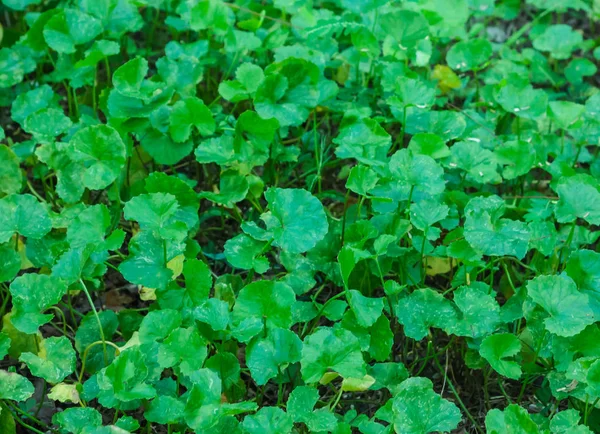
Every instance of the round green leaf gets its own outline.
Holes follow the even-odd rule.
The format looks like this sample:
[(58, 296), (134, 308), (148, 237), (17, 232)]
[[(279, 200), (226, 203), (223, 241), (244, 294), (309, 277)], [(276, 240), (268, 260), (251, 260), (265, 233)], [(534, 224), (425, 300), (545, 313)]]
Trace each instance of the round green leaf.
[(403, 50), (412, 49), (422, 40), (428, 37), (429, 33), (429, 25), (426, 19), (421, 13), (405, 9), (401, 9), (386, 14), (381, 17), (381, 26), (387, 35), (390, 35)]
[(523, 408), (515, 404), (511, 404), (502, 411), (498, 409), (492, 409), (486, 416), (485, 423), (486, 429), (489, 434), (519, 434), (523, 433), (532, 434), (538, 434), (539, 430), (537, 425), (531, 418), (527, 411)]
[(495, 328), (500, 324), (500, 307), (494, 297), (489, 294), (489, 288), (485, 285), (478, 285), (474, 283), (470, 286), (463, 286), (454, 292), (454, 301), (461, 313), (455, 327), (450, 327), (455, 335), (477, 338), (483, 337), (494, 332)]
[(343, 118), (340, 128), (339, 135), (332, 140), (338, 146), (335, 152), (339, 158), (353, 158), (366, 165), (383, 165), (387, 160), (387, 153), (391, 145), (391, 137), (375, 120), (366, 118), (359, 117), (355, 115), (347, 115)]
[(64, 337), (53, 337), (43, 340), (41, 344), (42, 349), (40, 352), (43, 356), (36, 355), (32, 353), (22, 353), (19, 360), (26, 363), (33, 375), (40, 377), (53, 384), (56, 384), (60, 382), (75, 370), (76, 360), (75, 352), (68, 338)]
[(568, 223), (580, 218), (592, 224), (596, 225), (600, 224), (600, 185), (596, 179), (586, 174), (578, 174), (578, 175), (567, 177), (561, 177), (556, 187), (559, 198), (558, 204), (555, 209), (555, 214), (558, 222), (563, 223)]
[(150, 193), (137, 196), (133, 198), (125, 204), (124, 211), (124, 217), (128, 220), (132, 220), (137, 221), (141, 228), (150, 231), (161, 239), (175, 239), (180, 240), (185, 238), (188, 229), (185, 223), (178, 217), (179, 203), (174, 195), (167, 193)]
[(569, 101), (551, 101), (548, 106), (548, 113), (550, 118), (558, 129), (566, 129), (578, 120), (585, 110), (585, 106)]
[(86, 429), (93, 429), (102, 425), (102, 416), (98, 411), (90, 407), (73, 407), (54, 414), (52, 421), (66, 431), (75, 434), (83, 434)]
[(83, 129), (77, 132), (71, 139), (70, 144), (73, 149), (72, 160), (83, 164), (83, 175), (82, 180), (85, 187), (94, 190), (104, 189), (116, 180), (125, 164), (126, 158), (126, 153), (125, 146), (118, 132), (112, 127), (105, 125), (94, 125)]
[(13, 194), (0, 199), (0, 243), (8, 242), (15, 232), (29, 238), (40, 239), (51, 230), (52, 224), (45, 206), (40, 203), (34, 196), (28, 194), (20, 195)]
[(144, 413), (144, 417), (150, 422), (163, 424), (176, 423), (183, 417), (184, 403), (180, 400), (174, 397), (168, 396), (159, 396), (150, 402), (148, 407)]
[(330, 432), (334, 430), (337, 424), (337, 420), (333, 413), (326, 407), (314, 410), (315, 405), (319, 399), (319, 393), (316, 388), (305, 386), (296, 386), (293, 390), (288, 399), (287, 408), (288, 413), (296, 423), (305, 423), (310, 431), (315, 432)]
[(92, 16), (85, 13), (78, 9), (69, 9), (64, 10), (50, 18), (44, 27), (43, 34), (48, 46), (54, 50), (60, 53), (70, 54), (76, 52), (76, 46), (89, 42), (102, 32), (102, 25), (100, 21)]
[(302, 378), (307, 383), (314, 383), (320, 380), (323, 375), (331, 370), (346, 378), (362, 378), (366, 373), (366, 367), (358, 339), (350, 332), (342, 328), (322, 327), (305, 339), (302, 351), (301, 366)]
[(572, 51), (582, 42), (583, 38), (581, 34), (573, 30), (570, 25), (562, 24), (548, 26), (543, 33), (542, 33), (533, 40), (533, 47), (540, 51), (548, 52), (556, 59), (568, 59), (570, 56)]
[(181, 253), (180, 245), (161, 239), (154, 235), (149, 231), (141, 231), (130, 240), (129, 247), (130, 257), (120, 264), (119, 269), (125, 279), (133, 283), (146, 286), (150, 288), (164, 288), (172, 280), (173, 272), (168, 266), (168, 261)]
[(269, 331), (266, 338), (257, 337), (246, 347), (246, 362), (250, 370), (252, 376), (259, 386), (267, 383), (270, 379), (275, 378), (282, 369), (289, 364), (300, 361), (302, 345), (300, 338), (292, 331), (281, 329), (274, 329)]
[(571, 60), (565, 69), (565, 76), (569, 82), (575, 85), (582, 84), (584, 77), (590, 77), (595, 75), (597, 71), (596, 65), (587, 58), (578, 58)]
[(448, 323), (452, 323), (456, 321), (456, 314), (449, 301), (445, 299), (442, 295), (428, 288), (422, 288), (413, 292), (407, 297), (400, 300), (396, 308), (396, 312), (400, 323), (404, 325), (405, 334), (412, 339), (419, 340), (423, 339), (429, 331), (429, 327), (435, 327), (444, 328)]
[(454, 404), (444, 399), (433, 391), (433, 384), (429, 379), (420, 377), (413, 377), (402, 382), (397, 393), (392, 402), (393, 420), (395, 432), (406, 434), (425, 434), (439, 431), (444, 432), (454, 430), (462, 418), (460, 411)]
[(589, 325), (595, 322), (595, 318), (586, 294), (579, 292), (575, 283), (570, 277), (562, 275), (537, 276), (527, 283), (527, 292), (530, 298), (544, 309), (550, 315), (544, 321), (547, 330), (559, 336), (567, 337), (576, 335)]
[(115, 89), (124, 96), (137, 97), (145, 77), (148, 72), (148, 63), (146, 59), (142, 57), (136, 57), (121, 65), (113, 74), (113, 84)]
[(192, 97), (177, 102), (173, 107), (170, 114), (169, 130), (171, 137), (174, 141), (179, 143), (184, 142), (190, 138), (192, 126), (203, 136), (211, 135), (215, 129), (215, 122), (210, 111), (200, 99)]
[(281, 328), (288, 329), (292, 324), (292, 306), (296, 299), (295, 294), (289, 286), (283, 283), (266, 280), (262, 280), (251, 283), (240, 290), (233, 311), (233, 321), (238, 324), (249, 318), (255, 318), (266, 324), (267, 328)]
[(492, 47), (490, 42), (485, 39), (475, 39), (468, 41), (461, 41), (454, 45), (448, 52), (446, 56), (446, 60), (449, 66), (455, 70), (464, 72), (474, 70), (478, 70), (480, 66), (490, 59), (492, 54)]
[(478, 197), (471, 199), (465, 208), (466, 221), (464, 228), (464, 234), (466, 239), (475, 250), (490, 256), (501, 256), (510, 255), (520, 258), (524, 257), (529, 247), (530, 233), (525, 223), (514, 220), (500, 218), (505, 209), (505, 201), (497, 196), (489, 197)]
[(411, 139), (409, 143), (408, 148), (414, 155), (419, 154), (430, 156), (431, 158), (438, 159), (444, 158), (450, 156), (450, 150), (442, 139), (438, 135), (430, 133), (416, 133)]
[(25, 333), (30, 334), (37, 332), (38, 328), (52, 319), (54, 315), (41, 313), (59, 301), (66, 292), (67, 288), (64, 282), (55, 277), (42, 274), (29, 273), (18, 277), (11, 283), (10, 288), (13, 304), (13, 315), (11, 319), (14, 326), (19, 330)]
[(19, 159), (9, 147), (0, 144), (0, 192), (6, 194), (19, 193), (22, 185), (22, 174), (19, 166), (20, 162)]
[(32, 396), (34, 391), (34, 387), (30, 381), (21, 375), (14, 373), (10, 373), (4, 370), (0, 370), (0, 399), (8, 399), (16, 401), (24, 401)]
[(291, 189), (271, 188), (264, 193), (269, 206), (270, 211), (261, 216), (267, 225), (267, 229), (273, 232), (273, 244), (285, 251), (292, 253), (301, 253), (311, 249), (324, 238), (328, 230), (327, 218), (322, 205), (319, 200), (303, 189)]
[(488, 336), (481, 342), (480, 351), (480, 355), (488, 361), (494, 370), (505, 377), (513, 379), (519, 379), (522, 373), (519, 363), (508, 359), (520, 353), (521, 349), (521, 344), (518, 338), (514, 335), (506, 333), (501, 333)]
[(24, 125), (24, 129), (28, 132), (32, 134), (41, 142), (50, 142), (54, 140), (54, 138), (66, 132), (72, 125), (72, 121), (64, 114), (62, 109), (50, 107), (38, 111), (28, 116), (25, 120)]
[(167, 135), (152, 129), (141, 137), (141, 145), (158, 164), (172, 165), (177, 163), (191, 153), (194, 145), (193, 140), (186, 140), (178, 144)]
[(256, 414), (252, 415), (246, 416), (242, 424), (245, 433), (252, 434), (288, 434), (292, 432), (293, 425), (293, 421), (282, 409), (275, 407), (262, 407)]
[(425, 155), (413, 155), (406, 149), (401, 149), (394, 154), (389, 161), (389, 165), (390, 171), (394, 179), (398, 181), (400, 190), (405, 200), (413, 193), (412, 197), (418, 197), (418, 195), (429, 196), (434, 196), (443, 192), (445, 188), (445, 182), (443, 179), (443, 169), (435, 160)]
[(268, 243), (256, 240), (244, 234), (240, 234), (225, 243), (224, 252), (228, 262), (234, 267), (247, 270), (253, 269), (260, 274), (263, 273), (269, 269), (269, 262), (263, 255), (265, 249), (268, 245)]
[(11, 281), (17, 274), (21, 268), (21, 258), (19, 254), (15, 251), (12, 245), (8, 244), (0, 245), (0, 263), (3, 264), (0, 270), (0, 282), (4, 282)]
[(545, 114), (548, 103), (548, 97), (545, 91), (541, 89), (535, 89), (525, 80), (518, 80), (513, 74), (508, 81), (499, 89), (495, 95), (495, 99), (502, 107), (507, 112), (526, 119), (536, 119)]

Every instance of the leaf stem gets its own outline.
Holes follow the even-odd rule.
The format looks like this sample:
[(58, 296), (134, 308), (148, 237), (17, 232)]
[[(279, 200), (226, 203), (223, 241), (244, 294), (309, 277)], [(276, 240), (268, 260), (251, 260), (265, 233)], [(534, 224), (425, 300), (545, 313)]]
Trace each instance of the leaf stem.
[(434, 353), (434, 361), (440, 373), (445, 379), (454, 396), (462, 409), (464, 411), (468, 418), (476, 429), (478, 433), (483, 434), (484, 432), (482, 428), (469, 411), (463, 402), (450, 379), (447, 374), (442, 367), (438, 359), (437, 354)]
[(278, 387), (277, 402), (277, 406), (281, 406), (283, 398), (283, 383), (281, 380), (281, 370), (279, 365), (277, 366), (278, 376)]
[(429, 226), (427, 226), (424, 231), (420, 254), (421, 258), (421, 284), (424, 285), (426, 277), (426, 268), (424, 251), (425, 245), (426, 242), (429, 229)]
[(586, 425), (587, 425), (588, 421), (588, 417), (594, 409), (599, 401), (600, 400), (600, 396), (598, 399), (597, 397), (589, 408), (588, 407), (588, 403), (586, 399), (586, 408), (585, 408), (583, 424)]
[(403, 148), (404, 144), (406, 128), (407, 113), (407, 109), (406, 104), (403, 109), (403, 117), (401, 133), (400, 140), (400, 148)]
[(40, 201), (45, 203), (46, 201), (33, 187), (28, 178), (26, 181), (28, 188), (33, 195)]
[(340, 389), (338, 393), (335, 398), (334, 402), (330, 405), (330, 410), (333, 412), (335, 408), (338, 404), (340, 400), (343, 393), (343, 389), (342, 385), (340, 385)]
[[(540, 340), (539, 344), (536, 349), (534, 354), (533, 361), (532, 363), (535, 364), (544, 342), (544, 340), (547, 334), (547, 329), (544, 329), (544, 331)], [(526, 389), (527, 385), (531, 383), (531, 378), (534, 378), (534, 376), (530, 376), (530, 377), (523, 381), (523, 383), (519, 394), (517, 400), (517, 404), (520, 404), (521, 400), (522, 399)]]
[(530, 21), (525, 24), (510, 37), (508, 39), (504, 44), (504, 47), (507, 48), (513, 44), (522, 36), (534, 26), (537, 22), (550, 13), (554, 11), (554, 8), (549, 8)]
[(106, 341), (102, 324), (92, 298), (85, 284), (81, 278), (79, 281), (87, 298), (92, 310), (97, 322), (99, 328), (99, 332), (101, 337), (101, 341), (103, 344), (103, 348), (104, 362), (106, 366), (108, 363), (108, 358), (107, 354)]
[(37, 417), (43, 405), (44, 401), (46, 397), (48, 384), (47, 381), (44, 380), (43, 382), (43, 386), (42, 395), (39, 403), (34, 414), (34, 417), (38, 418)]
[(102, 344), (103, 345), (108, 345), (113, 347), (116, 351), (116, 355), (120, 355), (119, 354), (122, 349), (112, 342), (108, 341), (95, 341), (86, 347), (82, 356), (82, 364), (78, 378), (78, 382), (81, 383), (83, 378), (83, 376), (85, 369), (87, 357), (89, 352), (94, 346)]
[[(34, 416), (23, 410), (16, 405), (10, 401), (4, 399), (3, 403), (19, 414), (20, 414), (31, 420), (40, 426), (47, 430), (49, 426)], [(38, 432), (44, 434), (40, 431), (38, 431), (26, 424), (22, 423), (23, 426), (34, 430), (34, 432)], [(20, 418), (16, 417), (17, 420), (20, 420)]]
[(346, 291), (342, 292), (340, 292), (337, 294), (331, 297), (323, 304), (313, 322), (313, 324), (309, 330), (307, 334), (302, 333), (303, 337), (304, 337), (312, 333), (316, 328), (320, 319), (323, 314), (324, 311), (330, 303), (331, 302), (341, 297), (346, 295)]

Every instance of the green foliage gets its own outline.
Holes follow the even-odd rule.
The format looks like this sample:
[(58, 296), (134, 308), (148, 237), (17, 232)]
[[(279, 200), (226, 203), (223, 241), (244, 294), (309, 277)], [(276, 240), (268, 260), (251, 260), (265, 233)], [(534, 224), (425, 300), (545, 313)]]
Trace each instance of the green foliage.
[(517, 379), (521, 376), (522, 372), (521, 368), (517, 362), (508, 359), (520, 353), (521, 345), (519, 341), (514, 335), (505, 333), (506, 334), (496, 334), (488, 336), (482, 341), (479, 351), (482, 357), (486, 359), (495, 370), (508, 378)]
[(335, 329), (325, 327), (318, 330), (305, 339), (304, 345), (302, 351), (301, 366), (302, 364), (302, 377), (306, 383), (314, 383), (320, 380), (322, 376), (330, 370), (336, 372), (344, 378), (361, 378), (366, 374), (365, 369), (365, 365), (358, 339), (349, 331), (341, 328)]
[(261, 218), (265, 223), (268, 232), (272, 233), (273, 245), (292, 253), (301, 253), (309, 250), (325, 237), (328, 229), (327, 219), (322, 204), (305, 190), (299, 189), (270, 189), (265, 192), (265, 198), (269, 205), (269, 212), (262, 214)]
[(49, 338), (43, 341), (40, 351), (44, 356), (43, 358), (31, 353), (21, 353), (20, 360), (26, 363), (33, 375), (43, 378), (50, 383), (54, 384), (58, 383), (74, 371), (76, 359), (75, 352), (69, 340), (65, 336), (58, 338)]
[(449, 431), (455, 429), (461, 418), (459, 410), (455, 405), (443, 399), (432, 390), (433, 385), (429, 379), (418, 377), (413, 377), (402, 382), (392, 403), (393, 422), (396, 432), (409, 433), (427, 433), (439, 431)]
[(322, 2), (283, 0), (63, 1), (3, 0), (0, 33), (0, 384), (0, 433), (102, 434), (145, 433), (244, 433), (423, 434), (441, 432), (584, 434), (600, 431), (600, 94), (597, 77), (600, 43), (594, 32), (600, 18), (598, 0), (509, 0), (345, 0)]
[(0, 399), (5, 399), (17, 401), (23, 401), (29, 398), (34, 393), (34, 388), (30, 381), (18, 374), (4, 371), (0, 371), (0, 384), (2, 387), (2, 392), (0, 392)]
[(22, 195), (16, 194), (11, 194), (0, 199), (0, 223), (1, 227), (0, 232), (0, 242), (4, 243), (10, 240), (15, 233), (28, 238), (40, 239), (48, 233), (52, 228), (52, 223), (48, 215), (47, 209), (33, 196), (26, 194)]

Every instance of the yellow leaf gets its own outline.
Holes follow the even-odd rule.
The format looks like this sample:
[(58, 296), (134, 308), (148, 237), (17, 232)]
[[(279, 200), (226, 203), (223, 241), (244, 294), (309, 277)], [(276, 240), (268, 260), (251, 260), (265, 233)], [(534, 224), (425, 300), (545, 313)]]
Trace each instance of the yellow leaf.
[(453, 89), (461, 88), (461, 83), (459, 78), (448, 66), (444, 65), (435, 65), (432, 75), (432, 78), (438, 80), (438, 86), (443, 93), (446, 93)]
[(319, 381), (320, 384), (324, 385), (328, 384), (339, 376), (339, 374), (334, 372), (326, 372), (321, 378)]
[(15, 235), (20, 238), (19, 239), (17, 243), (17, 250), (20, 256), (21, 260), (21, 270), (25, 270), (34, 267), (34, 264), (27, 258), (25, 245), (18, 235)]
[(155, 301), (156, 299), (156, 289), (147, 287), (141, 287), (139, 291), (140, 299), (143, 301)]
[(342, 390), (349, 392), (359, 392), (368, 390), (375, 382), (375, 378), (369, 375), (365, 375), (364, 377), (360, 378), (345, 378), (342, 383)]
[(445, 274), (449, 272), (456, 266), (456, 262), (453, 258), (443, 257), (434, 257), (428, 256), (423, 259), (424, 266), (426, 270), (426, 274), (429, 276), (434, 276), (440, 274)]
[(37, 356), (42, 359), (45, 360), (47, 359), (47, 350), (45, 344), (45, 339), (41, 339), (41, 340), (38, 345), (38, 347)]
[(64, 403), (69, 402), (79, 404), (80, 400), (79, 392), (75, 384), (60, 383), (53, 386), (48, 396), (50, 399)]
[(347, 81), (349, 77), (350, 65), (346, 63), (343, 64), (339, 66), (334, 74), (334, 78), (337, 83), (343, 86), (346, 81)]
[(168, 261), (167, 266), (173, 273), (172, 280), (175, 280), (182, 272), (185, 259), (185, 255), (181, 254)]

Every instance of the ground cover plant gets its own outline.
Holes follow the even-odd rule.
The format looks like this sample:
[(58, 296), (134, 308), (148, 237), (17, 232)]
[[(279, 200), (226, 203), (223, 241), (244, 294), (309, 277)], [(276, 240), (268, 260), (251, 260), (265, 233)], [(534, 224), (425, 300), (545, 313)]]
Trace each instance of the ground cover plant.
[(600, 1), (594, 0), (337, 0), (308, 2), (297, 0), (73, 0), (67, 1), (3, 0), (0, 12), (0, 373), (0, 433), (15, 433), (307, 433), (422, 434), (435, 432), (517, 434), (580, 434), (600, 432), (600, 231), (600, 99), (598, 74)]

